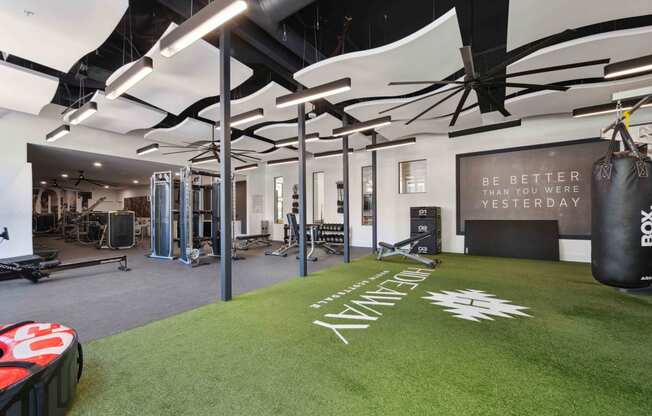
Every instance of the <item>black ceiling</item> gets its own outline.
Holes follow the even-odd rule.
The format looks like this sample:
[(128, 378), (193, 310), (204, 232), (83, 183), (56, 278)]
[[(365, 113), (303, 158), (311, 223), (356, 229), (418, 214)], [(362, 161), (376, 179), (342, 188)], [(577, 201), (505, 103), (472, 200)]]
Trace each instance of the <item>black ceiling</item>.
[[(304, 0), (249, 0), (257, 5), (274, 7), (275, 13), (282, 15), (284, 7), (291, 11), (300, 6), (305, 6), (278, 22), (274, 22), (275, 30), (255, 16), (240, 17), (233, 27), (233, 56), (254, 69), (254, 76), (233, 92), (233, 99), (250, 94), (273, 79), (290, 89), (297, 88), (291, 74), (316, 60), (353, 51), (378, 47), (398, 40), (422, 28), (452, 8), (456, 7), (464, 45), (472, 45), (476, 68), (481, 72), (507, 59), (506, 49), (508, 0)], [(54, 102), (68, 106), (83, 93), (103, 87), (107, 77), (123, 64), (141, 56), (149, 50), (172, 21), (179, 23), (208, 3), (208, 0), (131, 0), (129, 9), (115, 30), (98, 50), (86, 56), (67, 75), (15, 57), (10, 57), (10, 61), (58, 76), (62, 81)], [(577, 30), (570, 38), (612, 30), (652, 25), (652, 15), (595, 25)], [(210, 97), (192, 106), (178, 117), (170, 116), (161, 125), (175, 124), (186, 116), (193, 115), (208, 104), (218, 101), (218, 97)], [(340, 114), (343, 103), (337, 107), (322, 104), (318, 109)], [(83, 91), (80, 91), (79, 65), (87, 67)], [(502, 89), (492, 92), (501, 104), (506, 92)], [(205, 39), (218, 46), (218, 36), (215, 32)], [(490, 104), (480, 100), (483, 112), (492, 110)], [(448, 79), (464, 75), (462, 68)], [(522, 48), (511, 52), (518, 53)]]

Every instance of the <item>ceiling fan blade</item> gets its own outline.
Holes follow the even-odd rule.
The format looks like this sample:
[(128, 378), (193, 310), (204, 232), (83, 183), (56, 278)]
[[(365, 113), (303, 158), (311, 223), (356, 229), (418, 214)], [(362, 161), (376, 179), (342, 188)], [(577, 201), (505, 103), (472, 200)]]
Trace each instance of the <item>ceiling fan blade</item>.
[(238, 157), (232, 154), (231, 156), (232, 158), (237, 160), (243, 163), (247, 163), (248, 161), (244, 159)]
[(470, 46), (463, 46), (460, 50), (463, 62), (466, 75), (466, 79), (470, 80), (476, 78), (476, 74), (474, 66), (472, 50)]
[(388, 83), (388, 86), (403, 85), (418, 85), (422, 84), (437, 85), (461, 84), (464, 84), (464, 81), (400, 81), (398, 82), (392, 82)]
[(188, 160), (191, 162), (209, 152), (209, 150), (202, 152), (197, 155), (196, 155), (190, 159)]
[(471, 89), (465, 89), (465, 90), (462, 96), (459, 101), (455, 111), (453, 114), (453, 117), (449, 125), (450, 127), (454, 126), (462, 110), (463, 106), (467, 99), (469, 94), (470, 94)]
[(214, 148), (212, 150), (213, 154), (216, 158), (218, 163), (221, 163), (221, 160), (220, 155), (217, 150), (218, 149)]
[(508, 117), (512, 115), (507, 111), (505, 107), (498, 102), (492, 95), (489, 91), (484, 88), (478, 88), (476, 91), (477, 93), (485, 98), (490, 101), (490, 102), (496, 109), (498, 111), (505, 117)]
[(418, 98), (405, 103), (400, 104), (379, 112), (378, 114), (382, 114), (409, 105), (440, 94), (452, 91), (451, 89), (445, 89), (443, 90), (439, 90), (435, 92)]
[(197, 152), (197, 149), (192, 149), (190, 150), (178, 151), (172, 152), (162, 153), (162, 155), (168, 155), (184, 153)]
[(464, 89), (464, 87), (461, 87), (454, 89), (454, 91), (447, 95), (443, 98), (432, 105), (405, 123), (405, 125), (409, 125), (410, 124), (437, 106), (446, 101)]
[(547, 67), (530, 70), (511, 73), (504, 75), (493, 77), (494, 80), (499, 79), (511, 78), (516, 77), (522, 76), (556, 71), (560, 70), (571, 69), (589, 66), (609, 64), (610, 59), (606, 59), (602, 59), (580, 62), (577, 63), (560, 65)]
[(79, 178), (78, 178), (74, 185), (75, 187), (78, 186), (82, 179), (81, 177)]
[(522, 50), (521, 52), (512, 56), (485, 73), (484, 76), (491, 76), (500, 72), (513, 63), (514, 63), (538, 50), (556, 43), (575, 32), (575, 30), (568, 29), (555, 35), (550, 36), (531, 46)]
[(101, 183), (100, 183), (93, 180), (89, 180), (87, 179), (85, 180), (93, 185), (100, 187), (104, 187), (106, 185)]
[(544, 90), (563, 91), (567, 91), (570, 87), (558, 85), (550, 84), (545, 85), (524, 83), (504, 82), (506, 83), (498, 83), (504, 85), (508, 87), (530, 89), (538, 91)]

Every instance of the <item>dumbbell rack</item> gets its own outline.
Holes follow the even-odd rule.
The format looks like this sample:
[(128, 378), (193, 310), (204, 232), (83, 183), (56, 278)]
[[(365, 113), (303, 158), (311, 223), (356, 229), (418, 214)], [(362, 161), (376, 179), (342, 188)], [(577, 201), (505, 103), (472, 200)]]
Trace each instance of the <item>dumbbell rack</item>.
[(324, 223), (319, 226), (320, 239), (325, 242), (331, 245), (344, 245), (344, 225), (336, 223), (330, 223), (328, 224)]

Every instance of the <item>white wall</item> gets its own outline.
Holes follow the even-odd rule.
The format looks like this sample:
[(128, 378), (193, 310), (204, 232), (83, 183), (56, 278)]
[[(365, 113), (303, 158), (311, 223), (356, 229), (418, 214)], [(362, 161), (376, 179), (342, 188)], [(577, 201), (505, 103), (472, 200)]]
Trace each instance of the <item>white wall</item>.
[[(27, 164), (27, 143), (45, 145), (45, 134), (61, 125), (61, 106), (51, 105), (45, 107), (39, 116), (6, 110), (0, 111), (0, 189), (3, 189), (3, 199), (0, 205), (0, 227), (8, 226), (11, 240), (0, 244), (0, 258), (22, 255), (32, 254), (32, 231), (31, 227), (32, 209), (32, 184), (31, 165)], [(179, 165), (185, 164), (184, 158), (177, 155), (165, 156), (152, 154), (138, 157), (135, 152), (137, 148), (153, 143), (137, 135), (123, 135), (80, 126), (73, 126), (71, 133), (49, 146), (141, 160), (148, 160)]]
[[(456, 189), (455, 166), (457, 154), (537, 144), (598, 137), (601, 129), (610, 121), (610, 117), (575, 119), (564, 117), (547, 117), (525, 120), (521, 127), (451, 139), (442, 135), (420, 135), (415, 145), (378, 152), (378, 234), (381, 241), (398, 241), (409, 236), (409, 206), (442, 206), (442, 235), (444, 251), (462, 253), (464, 246), (464, 237), (456, 235)], [(298, 173), (296, 164), (260, 168), (247, 174), (250, 194), (261, 194), (265, 196), (265, 215), (250, 216), (250, 223), (258, 228), (260, 219), (273, 219), (273, 177), (284, 176), (284, 214), (291, 210), (291, 188), (297, 181)], [(342, 215), (336, 213), (337, 192), (335, 182), (342, 179), (342, 168), (341, 157), (317, 160), (309, 159), (307, 165), (307, 221), (312, 222), (312, 172), (324, 170), (326, 183), (326, 222), (342, 222)], [(371, 227), (361, 225), (361, 166), (372, 164), (369, 152), (356, 152), (350, 156), (350, 208), (353, 246), (371, 247)], [(427, 159), (427, 192), (419, 194), (398, 194), (398, 162), (416, 159)], [(590, 240), (560, 240), (560, 255), (562, 260), (590, 262)], [(274, 225), (272, 237), (276, 240), (282, 239), (283, 225)]]

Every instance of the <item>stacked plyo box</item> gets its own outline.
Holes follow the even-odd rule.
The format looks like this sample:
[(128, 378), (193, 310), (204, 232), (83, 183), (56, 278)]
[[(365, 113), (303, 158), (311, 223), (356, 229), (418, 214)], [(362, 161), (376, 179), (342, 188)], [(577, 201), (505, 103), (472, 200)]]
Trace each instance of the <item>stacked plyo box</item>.
[(410, 236), (414, 237), (420, 234), (430, 232), (434, 230), (434, 236), (429, 237), (420, 241), (412, 248), (411, 253), (416, 254), (425, 254), (432, 255), (441, 253), (441, 207), (410, 207)]

